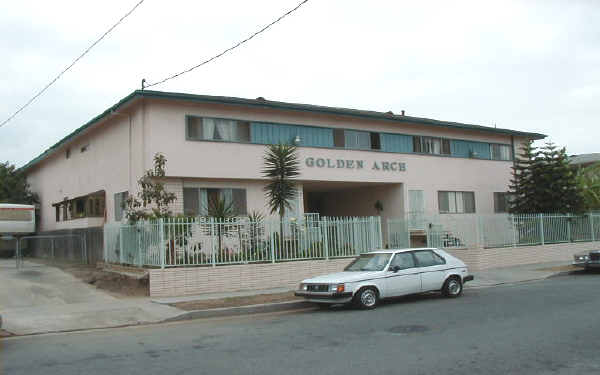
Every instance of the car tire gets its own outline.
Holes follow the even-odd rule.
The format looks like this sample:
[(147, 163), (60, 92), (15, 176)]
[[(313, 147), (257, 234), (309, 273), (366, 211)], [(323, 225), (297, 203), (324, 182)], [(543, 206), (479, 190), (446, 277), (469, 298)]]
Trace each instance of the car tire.
[(455, 298), (461, 295), (463, 290), (463, 286), (461, 281), (459, 277), (453, 276), (446, 280), (442, 288), (442, 294), (446, 297), (451, 298)]
[(356, 293), (353, 300), (354, 304), (357, 308), (364, 309), (374, 309), (379, 302), (379, 295), (377, 290), (373, 287), (363, 287)]

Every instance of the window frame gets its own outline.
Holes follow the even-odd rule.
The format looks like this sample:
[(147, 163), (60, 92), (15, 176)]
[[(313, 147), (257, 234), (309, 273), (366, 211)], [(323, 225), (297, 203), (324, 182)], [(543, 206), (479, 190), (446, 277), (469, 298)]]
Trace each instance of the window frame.
[[(511, 145), (507, 144), (494, 143), (490, 143), (490, 160), (501, 161), (511, 161), (514, 159), (513, 155), (513, 151)], [(508, 157), (505, 159), (501, 157), (503, 148), (507, 149)], [(495, 150), (496, 148), (498, 151), (496, 156), (500, 155), (500, 157), (496, 158), (494, 157), (495, 155), (494, 149)]]
[[(513, 198), (514, 194), (509, 192), (493, 192), (494, 209), (494, 213), (510, 213), (510, 203)], [(504, 210), (499, 210), (498, 204), (500, 200), (498, 196), (502, 197), (503, 204), (504, 206)]]
[[(123, 220), (125, 212), (125, 209), (124, 204), (129, 195), (128, 191), (124, 191), (113, 194), (113, 197), (115, 209), (114, 214), (115, 221), (119, 222)], [(120, 203), (121, 201), (120, 207), (117, 206), (117, 202), (116, 197), (120, 195)], [(119, 213), (119, 215), (116, 214)]]
[[(442, 190), (438, 192), (438, 212), (441, 214), (473, 214), (477, 212), (476, 205), (476, 197), (474, 191), (448, 191)], [(465, 194), (472, 194), (473, 200), (473, 211), (467, 211), (467, 207), (465, 198)], [(442, 203), (441, 194), (448, 194), (448, 211), (442, 210)], [(461, 211), (459, 211), (458, 206), (459, 199), (457, 199), (457, 194), (460, 193), (461, 195), (460, 201), (461, 205)], [(448, 193), (452, 193), (454, 197), (454, 201), (452, 205), (451, 203), (450, 194)], [(454, 206), (454, 212), (452, 209)]]
[[(445, 265), (447, 260), (438, 254), (433, 250), (418, 250), (413, 252), (415, 261), (417, 268), (431, 267), (434, 266)], [(433, 259), (437, 259), (442, 261), (441, 263), (422, 265), (417, 256), (417, 253), (429, 253), (431, 254)]]
[[(193, 115), (185, 115), (185, 133), (186, 141), (214, 142), (237, 143), (249, 144), (253, 144), (252, 138), (251, 125), (251, 121), (249, 120), (238, 119), (218, 117), (207, 116)], [(231, 121), (235, 123), (236, 128), (236, 137), (239, 133), (237, 130), (240, 126), (241, 123), (246, 127), (247, 131), (246, 132), (249, 140), (234, 139), (236, 140), (212, 139), (207, 139), (202, 136), (196, 137), (192, 137), (190, 134), (190, 126), (192, 120), (199, 120), (201, 126), (204, 119), (211, 119), (216, 120)]]
[[(204, 214), (201, 212), (205, 211), (201, 206), (203, 203), (200, 197), (201, 195), (201, 190), (205, 190), (207, 195), (207, 204), (210, 205), (210, 199), (208, 196), (209, 193), (218, 197), (223, 197), (223, 190), (231, 190), (231, 195), (234, 212), (234, 216), (246, 216), (248, 213), (248, 188), (232, 187), (204, 187), (183, 187), (183, 209), (184, 215), (195, 217), (202, 216), (207, 216), (208, 212)], [(193, 209), (186, 205), (186, 194), (185, 190), (194, 190), (198, 198), (193, 200), (198, 202), (198, 207), (194, 208)], [(236, 200), (236, 193), (239, 199), (241, 193), (238, 191), (243, 191), (243, 199)], [(241, 204), (242, 208), (238, 210)], [(236, 205), (237, 201), (240, 205)], [(206, 206), (206, 211), (209, 209)]]
[[(428, 155), (452, 156), (451, 140), (447, 138), (433, 136), (417, 135), (412, 135), (413, 139), (413, 153)], [(435, 148), (434, 145), (435, 142), (439, 142), (439, 153), (433, 152)], [(429, 151), (424, 151), (426, 149)]]
[(417, 264), (416, 259), (414, 253), (414, 251), (411, 251), (407, 252), (395, 253), (394, 255), (389, 262), (388, 269), (388, 270), (392, 268), (393, 266), (394, 261), (397, 256), (407, 254), (412, 258), (413, 263), (412, 267), (401, 268), (397, 271), (405, 270), (413, 268), (417, 268)]

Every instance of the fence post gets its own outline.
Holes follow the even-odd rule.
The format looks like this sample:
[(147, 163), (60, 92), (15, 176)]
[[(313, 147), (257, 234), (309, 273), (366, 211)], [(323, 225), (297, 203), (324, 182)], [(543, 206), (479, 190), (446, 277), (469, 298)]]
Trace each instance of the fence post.
[(119, 230), (120, 233), (119, 238), (120, 245), (119, 258), (119, 263), (122, 264), (124, 263), (123, 254), (124, 256), (124, 249), (123, 242), (124, 244), (123, 235), (124, 230), (123, 232), (124, 227), (120, 225)]
[(212, 267), (216, 267), (216, 255), (214, 239), (215, 235), (215, 218), (212, 217), (208, 220), (210, 221), (211, 229), (211, 259)]
[(541, 245), (544, 245), (545, 243), (544, 227), (543, 220), (543, 215), (541, 212), (539, 215), (539, 227), (540, 233)]
[(513, 231), (513, 247), (516, 247), (517, 243), (517, 229), (515, 225), (515, 215), (513, 214), (511, 214), (512, 227)]
[(15, 252), (16, 258), (16, 266), (17, 270), (20, 269), (20, 263), (21, 259), (20, 248), (20, 238), (16, 238), (16, 248)]
[(164, 220), (163, 218), (159, 218), (159, 239), (160, 243), (159, 248), (159, 255), (161, 259), (160, 261), (161, 269), (165, 269), (165, 259), (166, 255), (165, 253), (164, 232)]
[(87, 247), (87, 237), (85, 231), (83, 234), (83, 242), (82, 246), (83, 256), (82, 256), (84, 264), (88, 264)]
[(329, 258), (328, 239), (328, 221), (326, 217), (324, 217), (323, 220), (323, 224), (325, 228), (324, 233), (323, 247), (324, 253), (326, 260), (330, 259)]
[(268, 223), (269, 233), (269, 240), (271, 256), (271, 263), (275, 263), (275, 245), (274, 236), (272, 228), (272, 221), (271, 219)]
[(568, 236), (568, 242), (572, 242), (572, 236), (571, 229), (572, 231), (571, 220), (571, 214), (567, 214), (567, 218)]
[(590, 220), (591, 234), (591, 240), (592, 242), (595, 241), (594, 224), (594, 218), (592, 213), (590, 212), (589, 216)]
[(377, 216), (375, 220), (375, 222), (378, 238), (378, 242), (379, 240), (378, 246), (379, 248), (383, 248), (383, 236), (381, 224), (381, 216)]

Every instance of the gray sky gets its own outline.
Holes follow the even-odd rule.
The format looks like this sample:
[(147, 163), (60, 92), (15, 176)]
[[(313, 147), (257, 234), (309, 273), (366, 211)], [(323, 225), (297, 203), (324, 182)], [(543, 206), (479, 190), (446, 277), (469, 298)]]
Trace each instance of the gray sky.
[[(395, 1), (311, 0), (291, 16), (229, 55), (172, 81), (152, 88), (157, 90), (254, 98), (262, 95), (266, 99), (383, 111), (405, 112), (409, 115), (543, 133), (571, 154), (600, 152), (597, 142), (600, 131), (600, 24), (598, 20), (600, 1)], [(24, 112), (0, 129), (0, 159), (21, 166), (137, 88), (143, 77), (152, 82), (192, 66), (239, 41), (297, 4), (299, 0), (214, 1), (148, 0)], [(0, 122), (7, 118), (134, 5), (138, 0), (72, 1), (0, 0)]]

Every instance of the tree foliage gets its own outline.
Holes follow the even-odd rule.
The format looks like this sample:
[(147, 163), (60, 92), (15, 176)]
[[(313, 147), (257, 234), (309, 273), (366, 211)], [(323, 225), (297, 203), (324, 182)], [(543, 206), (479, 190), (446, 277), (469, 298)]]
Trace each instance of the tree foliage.
[(127, 208), (126, 217), (130, 223), (134, 223), (140, 220), (144, 220), (171, 217), (172, 213), (169, 209), (169, 204), (173, 202), (177, 199), (175, 194), (166, 190), (161, 180), (166, 176), (166, 164), (167, 160), (162, 154), (158, 153), (154, 157), (154, 165), (153, 169), (147, 170), (143, 176), (138, 181), (139, 190), (135, 196), (129, 196), (125, 202)]
[(39, 203), (38, 195), (32, 192), (31, 192), (29, 184), (27, 183), (26, 176), (20, 171), (16, 169), (14, 165), (4, 162), (6, 163), (0, 163), (0, 203), (30, 204)]
[(513, 176), (511, 180), (510, 191), (513, 195), (509, 210), (513, 213), (580, 213), (584, 208), (583, 201), (580, 188), (574, 170), (568, 165), (568, 157), (564, 148), (558, 149), (552, 142), (548, 142), (539, 150), (529, 142), (523, 147), (522, 152), (515, 161), (513, 168)]
[(287, 209), (293, 210), (291, 203), (296, 199), (298, 193), (293, 179), (300, 175), (299, 160), (297, 153), (297, 149), (294, 145), (282, 144), (268, 146), (264, 159), (264, 167), (262, 172), (263, 176), (268, 178), (270, 181), (264, 189), (266, 194), (268, 206), (270, 207), (271, 213), (277, 212), (282, 220)]
[(579, 168), (577, 174), (577, 180), (582, 193), (585, 207), (586, 210), (595, 211), (600, 211), (600, 162), (586, 167)]

